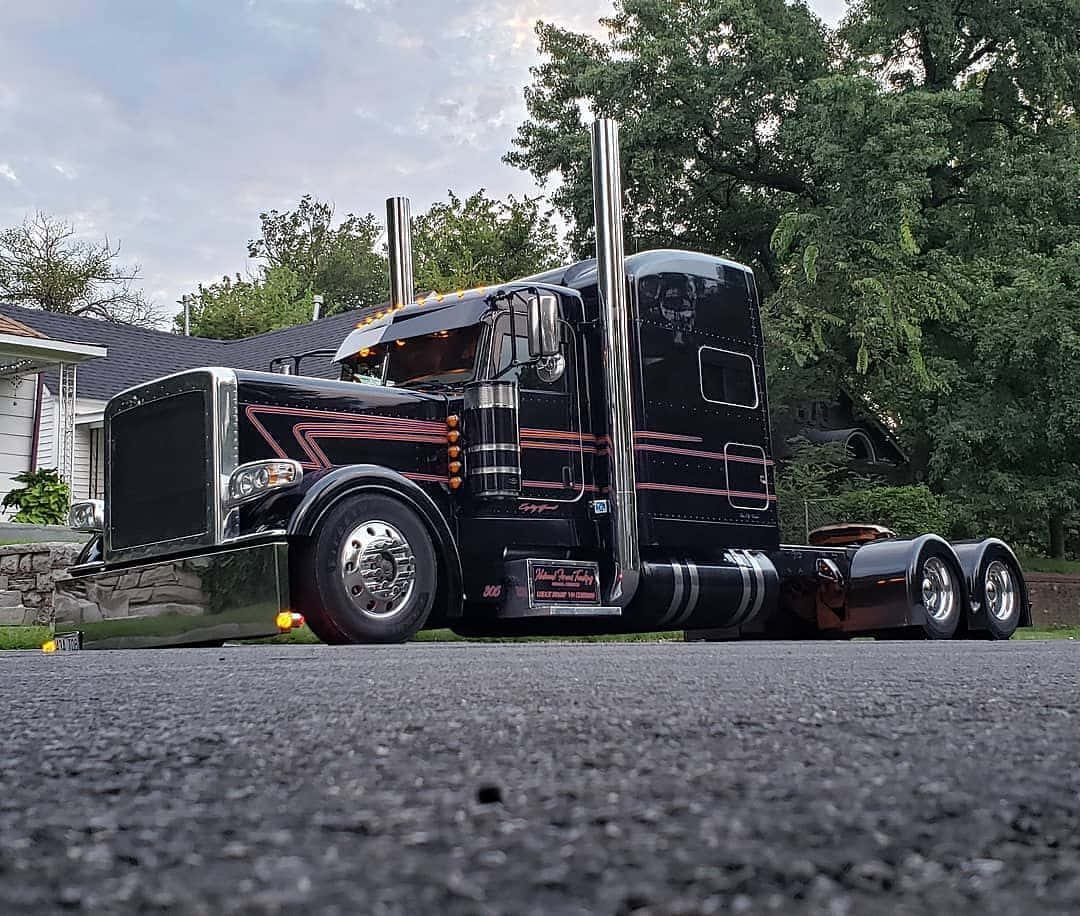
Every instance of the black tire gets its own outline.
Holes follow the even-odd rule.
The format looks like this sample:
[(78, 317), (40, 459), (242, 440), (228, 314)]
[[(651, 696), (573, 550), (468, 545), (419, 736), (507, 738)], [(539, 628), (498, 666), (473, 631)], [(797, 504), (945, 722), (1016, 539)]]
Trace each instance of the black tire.
[(925, 611), (925, 622), (920, 628), (926, 639), (941, 640), (952, 639), (955, 634), (966, 611), (961, 575), (951, 556), (941, 551), (930, 548), (920, 558), (915, 582), (916, 599)]
[(437, 564), (435, 550), (425, 525), (415, 512), (395, 498), (379, 494), (362, 494), (342, 499), (331, 508), (293, 566), (294, 600), (315, 635), (328, 644), (360, 643), (375, 644), (398, 643), (406, 641), (424, 626), (432, 610), (437, 589)]
[[(983, 557), (978, 574), (977, 586), (979, 593), (977, 597), (983, 609), (986, 622), (985, 636), (994, 640), (1007, 640), (1012, 637), (1020, 622), (1023, 606), (1022, 574), (1012, 557), (1005, 550), (990, 548)], [(1011, 584), (1011, 596), (1007, 593)]]

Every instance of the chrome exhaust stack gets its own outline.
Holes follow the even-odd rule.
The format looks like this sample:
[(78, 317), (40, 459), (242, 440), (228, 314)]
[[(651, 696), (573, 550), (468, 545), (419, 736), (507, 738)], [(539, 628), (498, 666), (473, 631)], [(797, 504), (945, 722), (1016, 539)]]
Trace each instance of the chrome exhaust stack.
[(395, 307), (407, 305), (414, 301), (414, 285), (412, 251), (410, 202), (406, 197), (392, 197), (386, 201), (390, 294), (390, 306)]
[(606, 408), (607, 433), (610, 440), (608, 454), (609, 512), (614, 573), (606, 603), (625, 608), (635, 596), (641, 575), (640, 541), (637, 509), (633, 429), (629, 306), (626, 278), (618, 123), (610, 119), (597, 119), (592, 127), (592, 161), (599, 303), (603, 343), (603, 368), (608, 397)]

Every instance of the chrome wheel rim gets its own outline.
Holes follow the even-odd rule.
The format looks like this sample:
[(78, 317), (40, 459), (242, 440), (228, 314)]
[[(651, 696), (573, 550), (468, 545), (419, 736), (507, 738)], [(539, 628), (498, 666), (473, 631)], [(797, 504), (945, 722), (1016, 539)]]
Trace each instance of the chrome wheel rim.
[(346, 593), (353, 607), (366, 617), (384, 620), (399, 614), (407, 604), (415, 588), (416, 576), (416, 563), (413, 551), (404, 535), (394, 526), (382, 520), (371, 520), (355, 528), (345, 541), (341, 554), (341, 574)]
[(921, 589), (923, 605), (928, 615), (937, 622), (947, 621), (952, 615), (956, 606), (956, 588), (954, 578), (945, 561), (935, 556), (927, 559), (923, 565)]
[(987, 609), (992, 616), (1000, 621), (1008, 621), (1013, 615), (1018, 605), (1017, 585), (1011, 569), (1002, 561), (994, 560), (987, 567), (984, 579), (984, 591)]

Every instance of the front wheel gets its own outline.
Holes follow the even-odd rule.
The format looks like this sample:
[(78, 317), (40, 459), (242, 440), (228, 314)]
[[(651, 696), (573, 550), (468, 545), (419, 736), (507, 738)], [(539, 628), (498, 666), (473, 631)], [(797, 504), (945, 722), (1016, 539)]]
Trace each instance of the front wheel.
[(435, 601), (437, 578), (436, 554), (423, 521), (400, 500), (379, 494), (364, 494), (340, 500), (325, 516), (307, 549), (302, 552), (294, 573), (299, 606), (314, 633), (326, 643), (398, 643), (406, 641), (425, 625)]

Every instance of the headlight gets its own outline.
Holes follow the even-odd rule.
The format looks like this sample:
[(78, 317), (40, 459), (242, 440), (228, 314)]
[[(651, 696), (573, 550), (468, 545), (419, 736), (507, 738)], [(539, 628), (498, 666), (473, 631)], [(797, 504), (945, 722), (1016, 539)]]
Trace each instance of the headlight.
[(68, 517), (68, 526), (74, 530), (84, 532), (99, 533), (103, 531), (104, 523), (104, 502), (100, 500), (86, 500), (74, 503), (70, 506)]
[(303, 479), (303, 470), (298, 462), (290, 460), (268, 460), (248, 463), (240, 466), (229, 477), (229, 497), (232, 504), (241, 503), (259, 497), (270, 491), (295, 485)]

